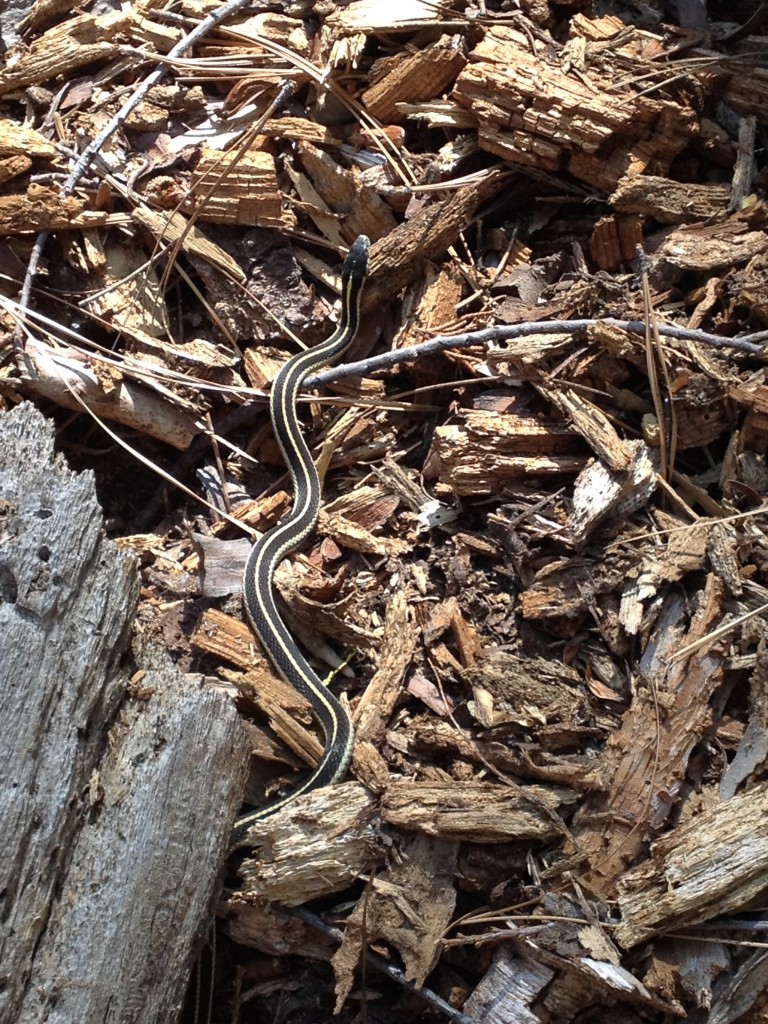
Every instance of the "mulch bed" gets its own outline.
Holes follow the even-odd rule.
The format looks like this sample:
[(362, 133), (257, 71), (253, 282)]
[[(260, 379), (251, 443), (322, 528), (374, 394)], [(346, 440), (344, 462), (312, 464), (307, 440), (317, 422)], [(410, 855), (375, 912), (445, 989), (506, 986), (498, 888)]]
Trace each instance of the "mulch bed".
[[(413, 1), (401, 22), (397, 5), (359, 2), (277, 12), (237, 2), (186, 51), (185, 35), (221, 7), (195, 0), (90, 12), (37, 2), (22, 22), (9, 21), (0, 84), (0, 278), (4, 360), (0, 388), (4, 408), (30, 398), (57, 421), (59, 446), (74, 466), (93, 468), (110, 534), (138, 552), (143, 582), (139, 629), (169, 649), (180, 666), (230, 690), (247, 717), (255, 754), (247, 797), (255, 803), (289, 790), (321, 747), (306, 709), (256, 651), (237, 596), (247, 544), (232, 521), (260, 531), (276, 524), (292, 500), (265, 408), (269, 384), (289, 353), (327, 337), (338, 317), (339, 257), (360, 233), (373, 241), (361, 330), (348, 353), (301, 408), (308, 440), (327, 471), (318, 533), (277, 575), (288, 622), (352, 707), (358, 736), (350, 783), (264, 823), (261, 845), (232, 866), (221, 908), (226, 938), (214, 1019), (242, 1022), (352, 1020), (568, 1021), (764, 1020), (768, 974), (761, 936), (768, 876), (768, 758), (767, 562), (768, 120), (767, 10), (744, 3), (734, 23), (682, 2), (677, 25), (657, 2), (594, 9), (540, 2), (450, 7)], [(208, 501), (207, 507), (154, 474), (153, 464)]]

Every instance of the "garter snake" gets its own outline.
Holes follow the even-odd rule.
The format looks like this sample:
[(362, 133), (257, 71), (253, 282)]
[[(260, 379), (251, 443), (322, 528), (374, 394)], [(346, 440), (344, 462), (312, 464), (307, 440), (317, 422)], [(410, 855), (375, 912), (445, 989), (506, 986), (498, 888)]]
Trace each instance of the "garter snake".
[[(230, 839), (232, 848), (242, 845), (251, 826), (295, 800), (300, 795), (343, 778), (350, 761), (354, 733), (348, 714), (307, 662), (277, 610), (272, 582), (277, 565), (310, 534), (318, 517), (321, 490), (319, 476), (301, 432), (296, 407), (298, 392), (307, 375), (337, 359), (354, 339), (359, 325), (361, 296), (368, 269), (369, 238), (361, 235), (354, 241), (342, 266), (342, 312), (338, 327), (326, 341), (289, 359), (274, 380), (270, 397), (270, 412), (274, 433), (290, 473), (295, 499), (291, 513), (253, 545), (245, 566), (243, 580), (244, 606), (254, 631), (279, 674), (308, 700), (326, 735), (323, 753), (313, 772), (286, 796), (238, 817)], [(211, 929), (211, 945), (199, 956), (194, 975), (193, 1024), (211, 1024), (216, 930)]]
[(325, 739), (323, 754), (313, 772), (286, 796), (238, 818), (232, 836), (233, 844), (240, 844), (253, 823), (282, 808), (302, 794), (337, 781), (345, 774), (351, 755), (353, 732), (349, 716), (307, 662), (277, 610), (272, 578), (277, 565), (307, 537), (315, 525), (319, 510), (321, 486), (318, 474), (301, 431), (296, 409), (298, 390), (308, 375), (338, 358), (354, 338), (359, 326), (361, 296), (368, 269), (369, 239), (361, 235), (354, 242), (342, 266), (342, 313), (338, 327), (326, 341), (289, 359), (275, 378), (270, 395), (270, 412), (274, 433), (290, 473), (294, 495), (293, 510), (280, 524), (265, 534), (253, 545), (245, 567), (243, 580), (244, 602), (248, 617), (268, 656), (281, 676), (308, 700), (324, 731)]

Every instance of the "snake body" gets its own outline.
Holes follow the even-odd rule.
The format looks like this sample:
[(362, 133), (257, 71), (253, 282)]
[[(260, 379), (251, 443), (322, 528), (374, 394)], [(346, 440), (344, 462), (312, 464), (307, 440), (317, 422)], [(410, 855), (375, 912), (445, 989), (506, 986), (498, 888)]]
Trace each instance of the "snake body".
[[(286, 796), (238, 817), (230, 839), (233, 848), (244, 843), (251, 825), (291, 803), (300, 795), (340, 780), (346, 772), (352, 752), (353, 730), (348, 714), (307, 662), (277, 610), (273, 583), (276, 566), (310, 534), (318, 517), (321, 493), (319, 477), (299, 424), (296, 407), (298, 392), (307, 375), (337, 359), (353, 340), (359, 327), (361, 295), (368, 269), (369, 238), (361, 235), (354, 241), (342, 266), (342, 313), (338, 327), (326, 341), (289, 359), (276, 376), (270, 396), (270, 413), (274, 432), (291, 476), (295, 499), (291, 513), (253, 545), (246, 563), (243, 580), (244, 605), (250, 621), (272, 663), (283, 678), (308, 700), (325, 733), (324, 752), (314, 771)], [(194, 1024), (210, 1024), (213, 1010), (215, 947), (215, 927), (210, 932), (210, 942), (197, 961), (193, 977), (192, 1017)]]
[(319, 477), (299, 424), (296, 407), (298, 392), (306, 376), (337, 359), (352, 341), (358, 331), (362, 290), (367, 275), (369, 244), (368, 237), (359, 236), (351, 247), (342, 267), (342, 313), (338, 327), (328, 339), (317, 346), (294, 356), (282, 367), (273, 384), (270, 401), (270, 412), (275, 435), (291, 475), (295, 503), (290, 514), (258, 540), (251, 549), (244, 571), (244, 603), (249, 619), (267, 654), (280, 675), (309, 701), (325, 735), (323, 754), (314, 771), (285, 797), (239, 817), (233, 833), (233, 843), (240, 843), (253, 823), (280, 809), (302, 794), (339, 780), (345, 774), (351, 756), (353, 732), (349, 716), (305, 659), (277, 609), (274, 593), (273, 579), (276, 566), (307, 537), (314, 527), (319, 512), (321, 489)]

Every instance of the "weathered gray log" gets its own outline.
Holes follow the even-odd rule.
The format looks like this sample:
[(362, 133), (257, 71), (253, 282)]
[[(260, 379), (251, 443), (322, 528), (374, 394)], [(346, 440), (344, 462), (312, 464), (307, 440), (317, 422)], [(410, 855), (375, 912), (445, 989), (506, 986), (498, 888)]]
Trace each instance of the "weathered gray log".
[(132, 664), (128, 645), (139, 585), (130, 558), (105, 539), (91, 474), (73, 474), (53, 451), (51, 427), (31, 405), (24, 405), (0, 417), (0, 884), (4, 902), (0, 938), (0, 1023), (5, 1024), (105, 1024), (167, 1024), (177, 1019), (191, 965), (217, 893), (218, 876), (244, 783), (245, 741), (232, 706), (219, 695), (201, 690), (199, 680), (179, 674), (158, 650), (136, 650)]

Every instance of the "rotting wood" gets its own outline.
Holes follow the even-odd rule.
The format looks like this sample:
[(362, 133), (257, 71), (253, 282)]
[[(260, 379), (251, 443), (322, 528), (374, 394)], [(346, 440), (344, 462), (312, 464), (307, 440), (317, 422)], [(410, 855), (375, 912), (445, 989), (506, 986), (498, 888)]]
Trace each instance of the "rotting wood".
[(554, 422), (545, 425), (534, 418), (481, 410), (466, 412), (460, 423), (443, 426), (436, 430), (433, 443), (435, 456), (438, 460), (440, 481), (451, 488), (456, 494), (465, 496), (498, 493), (511, 481), (530, 475), (572, 474), (582, 468), (586, 460), (580, 440), (571, 429)]
[[(587, 817), (576, 835), (581, 849), (592, 854), (591, 884), (607, 894), (612, 891), (626, 864), (631, 863), (642, 848), (649, 830), (659, 829), (668, 818), (691, 752), (711, 724), (709, 699), (723, 678), (723, 657), (716, 647), (706, 647), (685, 658), (673, 658), (678, 649), (706, 634), (719, 617), (723, 586), (710, 576), (702, 605), (688, 629), (684, 625), (684, 609), (681, 600), (671, 597), (665, 603), (655, 636), (640, 664), (636, 692), (619, 730), (609, 739), (604, 754), (595, 767), (595, 773), (611, 780), (605, 800), (593, 799), (591, 810), (596, 816), (594, 826)], [(644, 597), (650, 597), (656, 589), (648, 574), (628, 583), (630, 587), (647, 587)]]
[(507, 1024), (511, 1020), (524, 1024), (538, 1024), (540, 1017), (529, 1008), (547, 988), (555, 975), (555, 971), (523, 955), (517, 955), (506, 945), (500, 945), (494, 950), (489, 968), (482, 981), (469, 997), (463, 1009), (473, 1018), (482, 1020), (487, 1024)]
[[(195, 435), (202, 429), (202, 424), (192, 411), (179, 408), (179, 403), (170, 404), (165, 398), (141, 384), (124, 379), (122, 373), (97, 360), (88, 360), (76, 350), (60, 350), (41, 341), (31, 341), (26, 345), (25, 360), (26, 379), (18, 387), (27, 392), (54, 401), (60, 406), (81, 413), (86, 406), (96, 416), (125, 425), (157, 438), (181, 450), (187, 448)], [(100, 378), (95, 371), (100, 365), (104, 370)]]
[[(0, 417), (0, 486), (4, 511), (2, 555), (3, 684), (0, 695), (6, 732), (0, 776), (0, 811), (8, 930), (0, 950), (2, 976), (9, 980), (0, 993), (0, 1017), (9, 1024), (31, 1024), (55, 1015), (87, 1024), (108, 1019), (153, 1023), (177, 1018), (188, 976), (217, 888), (218, 872), (240, 797), (245, 749), (238, 719), (227, 702), (179, 674), (158, 651), (140, 643), (133, 652), (140, 668), (131, 675), (127, 656), (138, 588), (130, 558), (105, 540), (90, 475), (71, 473), (53, 452), (51, 428), (29, 404)], [(197, 769), (204, 751), (207, 783), (201, 787)]]
[(765, 219), (761, 216), (755, 230), (749, 230), (747, 217), (736, 215), (721, 224), (710, 225), (701, 223), (691, 224), (661, 233), (652, 248), (653, 262), (670, 266), (677, 273), (688, 270), (713, 272), (722, 268), (744, 263), (768, 252), (768, 236), (765, 230)]
[(452, 782), (414, 782), (403, 780), (391, 783), (382, 797), (382, 817), (387, 823), (411, 830), (416, 829), (442, 840), (469, 839), (479, 842), (496, 842), (514, 839), (547, 839), (559, 834), (559, 830), (545, 811), (558, 812), (575, 798), (567, 789), (534, 785), (510, 788), (484, 783), (464, 782), (459, 786)]
[(306, 764), (313, 765), (321, 753), (321, 745), (309, 728), (312, 718), (309, 702), (271, 670), (264, 655), (256, 650), (252, 632), (246, 624), (212, 609), (201, 618), (191, 642), (196, 649), (217, 656), (248, 670), (245, 676), (228, 675), (229, 679), (249, 702), (266, 716), (274, 733)]
[[(617, 66), (625, 70), (629, 66), (637, 77), (655, 71), (655, 78), (668, 74), (656, 62), (669, 46), (657, 33), (635, 30), (627, 31), (627, 25), (616, 14), (592, 19), (578, 12), (572, 20), (572, 31), (586, 41), (588, 53), (591, 43), (595, 43), (594, 52), (609, 53), (615, 50)], [(715, 50), (707, 50), (693, 46), (688, 52), (692, 68), (699, 62), (704, 64), (699, 80), (709, 89), (715, 88), (739, 113), (749, 115), (765, 108), (768, 97), (768, 70), (758, 65), (753, 65), (741, 55), (729, 56)]]
[(708, 220), (726, 215), (729, 207), (730, 189), (724, 185), (700, 185), (677, 182), (671, 179), (650, 175), (631, 174), (621, 179), (609, 201), (618, 212), (648, 215), (661, 223), (673, 223), (677, 224)]
[(343, 890), (381, 854), (372, 819), (373, 799), (364, 787), (355, 782), (347, 782), (303, 795), (279, 812), (257, 823), (249, 835), (249, 846), (254, 852), (247, 856), (239, 870), (243, 885), (237, 900), (244, 903), (260, 899), (295, 907), (315, 898)]
[(706, 921), (753, 904), (768, 889), (768, 788), (762, 784), (699, 814), (696, 818), (667, 833), (652, 845), (649, 858), (638, 867), (624, 874), (618, 885), (618, 896), (623, 919), (616, 931), (617, 940), (627, 947), (636, 945), (651, 935)]
[(112, 11), (102, 15), (82, 14), (50, 29), (34, 41), (25, 54), (18, 53), (0, 69), (0, 95), (29, 85), (47, 81), (52, 77), (72, 74), (81, 68), (101, 60), (110, 60), (118, 56), (121, 37), (131, 27), (132, 18), (123, 11)]
[(362, 100), (372, 115), (382, 122), (398, 121), (402, 118), (397, 109), (400, 103), (414, 103), (429, 100), (442, 94), (449, 87), (466, 63), (465, 45), (462, 37), (445, 35), (431, 45), (404, 58), (399, 55), (372, 68), (372, 84), (362, 96)]
[(239, 155), (235, 162), (232, 156), (203, 147), (191, 181), (191, 187), (196, 197), (195, 212), (199, 220), (208, 223), (220, 223), (250, 226), (294, 228), (296, 224), (295, 215), (288, 209), (283, 209), (278, 185), (274, 157), (268, 152), (253, 146)]
[(104, 227), (111, 223), (117, 225), (125, 222), (124, 216), (112, 217), (107, 213), (88, 209), (85, 201), (74, 196), (62, 197), (55, 189), (32, 183), (24, 195), (16, 193), (9, 196), (0, 196), (0, 236), (16, 235), (48, 230), (72, 230)]
[(611, 95), (611, 82), (592, 69), (573, 75), (547, 53), (532, 54), (528, 35), (511, 26), (494, 26), (470, 53), (468, 65), (458, 77), (453, 94), (458, 103), (472, 111), (478, 119), (478, 140), (480, 147), (514, 163), (552, 171), (565, 167), (577, 178), (604, 189), (611, 189), (630, 167), (637, 173), (652, 165), (666, 168), (695, 131), (695, 120), (691, 110), (626, 89), (617, 102)]
[(340, 1012), (355, 982), (357, 966), (368, 945), (383, 941), (398, 950), (403, 960), (406, 979), (421, 987), (439, 959), (444, 934), (456, 908), (456, 893), (451, 883), (458, 865), (459, 842), (435, 842), (417, 834), (408, 836), (401, 846), (399, 862), (391, 866), (386, 877), (375, 877), (365, 900), (361, 900), (347, 921), (343, 941), (332, 960), (336, 981), (336, 1013)]
[(417, 276), (422, 262), (437, 255), (455, 242), (461, 231), (467, 226), (479, 205), (502, 187), (501, 175), (490, 175), (477, 184), (462, 187), (447, 198), (419, 209), (405, 222), (401, 223), (375, 246), (372, 252), (370, 279), (363, 297), (363, 311), (375, 309), (388, 301)]
[(635, 215), (622, 215), (608, 214), (596, 222), (590, 240), (590, 255), (600, 270), (617, 271), (624, 265), (636, 259), (638, 248), (643, 244), (642, 217)]
[(197, 255), (228, 276), (235, 282), (242, 283), (244, 279), (243, 269), (220, 246), (210, 240), (205, 233), (179, 213), (159, 213), (138, 206), (132, 213), (132, 217), (137, 224), (146, 229), (157, 239), (180, 245), (183, 250)]
[(30, 158), (41, 158), (52, 159), (56, 157), (57, 153), (56, 147), (44, 135), (28, 126), (18, 124), (11, 120), (3, 118), (0, 121), (0, 157), (24, 155)]
[[(328, 153), (307, 142), (300, 142), (297, 147), (304, 174), (296, 179), (309, 213), (334, 241), (350, 243), (358, 234), (369, 232), (374, 237), (383, 237), (396, 227), (396, 221), (389, 207), (378, 194), (375, 188), (368, 185), (350, 170), (344, 167)], [(336, 224), (337, 218), (334, 212), (339, 209), (349, 209), (349, 215), (345, 218), (344, 231)], [(306, 194), (301, 186), (304, 181), (311, 194)]]
[(361, 741), (367, 741), (378, 745), (383, 737), (387, 722), (390, 718), (401, 690), (403, 678), (413, 659), (417, 645), (418, 631), (409, 614), (407, 601), (402, 593), (396, 593), (389, 604), (384, 625), (384, 633), (380, 642), (381, 658), (376, 672), (369, 682), (365, 695), (356, 709), (355, 722), (357, 733)]

